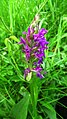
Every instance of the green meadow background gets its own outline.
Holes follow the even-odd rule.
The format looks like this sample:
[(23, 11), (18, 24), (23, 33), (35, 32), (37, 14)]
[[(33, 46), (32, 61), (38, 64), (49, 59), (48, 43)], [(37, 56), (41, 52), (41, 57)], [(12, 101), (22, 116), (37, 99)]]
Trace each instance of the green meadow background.
[[(64, 96), (67, 96), (67, 78), (66, 74), (67, 58), (67, 11), (67, 0), (0, 0), (0, 119), (57, 119), (55, 108), (56, 105), (59, 99)], [(46, 35), (47, 41), (49, 41), (48, 50), (45, 52), (46, 56), (43, 63), (43, 67), (47, 73), (46, 74), (44, 79), (43, 80), (37, 79), (38, 83), (36, 82), (38, 86), (39, 84), (38, 91), (38, 98), (35, 99), (37, 103), (36, 110), (36, 112), (34, 111), (36, 114), (37, 111), (37, 118), (34, 117), (32, 112), (31, 105), (31, 96), (30, 98), (31, 93), (29, 90), (29, 82), (24, 80), (24, 70), (27, 66), (28, 65), (24, 62), (25, 60), (24, 54), (22, 53), (22, 49), (20, 45), (17, 44), (20, 40), (20, 36), (24, 36), (22, 34), (23, 31), (27, 31), (27, 29), (31, 23), (34, 17), (37, 13), (40, 15), (40, 27), (48, 30), (48, 32)], [(34, 81), (35, 83), (35, 78)]]

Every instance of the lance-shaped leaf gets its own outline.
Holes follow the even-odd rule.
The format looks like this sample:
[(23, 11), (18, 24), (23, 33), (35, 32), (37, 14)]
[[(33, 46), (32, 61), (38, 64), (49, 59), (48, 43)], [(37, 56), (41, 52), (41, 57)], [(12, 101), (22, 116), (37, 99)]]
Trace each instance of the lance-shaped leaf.
[(18, 119), (26, 119), (28, 110), (28, 106), (30, 97), (30, 94), (27, 92), (26, 91), (24, 98), (22, 99), (16, 104), (14, 106), (12, 109), (11, 113), (13, 118)]

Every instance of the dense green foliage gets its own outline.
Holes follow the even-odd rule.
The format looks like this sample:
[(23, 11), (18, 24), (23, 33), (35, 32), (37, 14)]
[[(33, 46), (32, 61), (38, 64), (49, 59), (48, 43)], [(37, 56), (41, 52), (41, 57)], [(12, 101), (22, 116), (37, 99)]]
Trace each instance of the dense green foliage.
[[(67, 1), (65, 0), (0, 0), (0, 119), (13, 119), (15, 116), (15, 119), (43, 119), (56, 119), (55, 105), (60, 98), (67, 95), (67, 79), (66, 75), (67, 57), (66, 58), (67, 50), (67, 43), (66, 45), (67, 39)], [(20, 40), (20, 36), (22, 36), (22, 32), (27, 30), (28, 27), (37, 13), (41, 14), (40, 15), (40, 27), (47, 28), (48, 32), (46, 36), (48, 41), (49, 41), (48, 49), (46, 52), (46, 58), (45, 58), (43, 63), (43, 67), (47, 73), (46, 74), (44, 79), (42, 80), (34, 78), (33, 80), (33, 84), (31, 81), (30, 83), (24, 80), (24, 73), (23, 75), (24, 70), (27, 66), (24, 55), (21, 50), (21, 46), (16, 43)], [(33, 100), (33, 91), (35, 94), (35, 99)], [(31, 98), (35, 105), (31, 104)], [(34, 117), (37, 116), (37, 118)]]

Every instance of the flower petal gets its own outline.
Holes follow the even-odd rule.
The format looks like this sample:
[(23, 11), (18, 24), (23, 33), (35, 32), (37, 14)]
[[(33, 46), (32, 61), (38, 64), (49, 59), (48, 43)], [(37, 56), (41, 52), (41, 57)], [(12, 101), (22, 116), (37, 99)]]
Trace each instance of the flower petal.
[(20, 37), (20, 41), (19, 44), (24, 44), (25, 46), (26, 42), (24, 38)]
[(46, 29), (42, 28), (39, 32), (40, 35), (45, 35), (48, 31)]
[(37, 77), (38, 77), (41, 79), (45, 77), (39, 72), (37, 72)]

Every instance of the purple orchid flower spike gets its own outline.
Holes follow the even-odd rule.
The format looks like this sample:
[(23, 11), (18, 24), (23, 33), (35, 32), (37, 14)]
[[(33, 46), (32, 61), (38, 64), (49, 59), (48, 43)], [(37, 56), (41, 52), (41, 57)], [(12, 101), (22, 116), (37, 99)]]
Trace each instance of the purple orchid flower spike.
[(44, 35), (48, 32), (46, 29), (42, 28), (39, 32), (39, 34), (43, 36)]
[[(44, 52), (48, 47), (47, 46), (49, 42), (47, 41), (44, 35), (48, 32), (47, 30), (43, 28), (42, 29), (38, 29), (40, 28), (36, 26), (38, 26), (38, 22), (37, 22), (39, 18), (40, 17), (35, 17), (35, 18), (32, 23), (29, 27), (27, 32), (23, 31), (25, 32), (22, 33), (26, 35), (25, 39), (21, 37), (20, 38), (20, 42), (18, 43), (22, 45), (22, 50), (25, 54), (27, 63), (29, 68), (26, 68), (24, 72), (24, 77), (26, 78), (29, 73), (31, 72), (35, 72), (38, 78), (39, 77), (40, 79), (44, 78), (44, 74), (42, 74), (43, 69), (41, 64), (43, 64), (43, 60), (45, 57), (45, 52)], [(38, 28), (35, 28), (36, 27)]]

